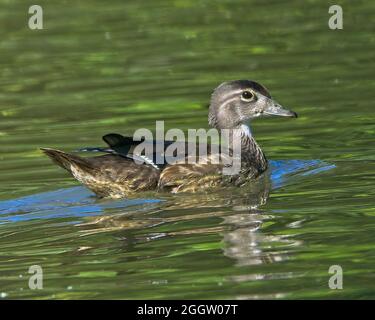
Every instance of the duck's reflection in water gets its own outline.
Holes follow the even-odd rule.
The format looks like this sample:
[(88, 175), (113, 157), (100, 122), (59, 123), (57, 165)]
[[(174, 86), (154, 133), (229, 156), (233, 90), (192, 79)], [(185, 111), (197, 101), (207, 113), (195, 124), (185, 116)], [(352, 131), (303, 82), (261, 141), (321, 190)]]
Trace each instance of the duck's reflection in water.
[(270, 251), (264, 252), (263, 248), (269, 249), (272, 242), (283, 242), (280, 236), (262, 233), (262, 226), (265, 221), (271, 221), (274, 217), (262, 209), (262, 206), (265, 205), (269, 197), (271, 187), (268, 179), (263, 179), (246, 190), (246, 196), (236, 198), (232, 206), (232, 214), (223, 217), (224, 221), (223, 224), (229, 227), (223, 234), (224, 239), (224, 255), (235, 260), (237, 266), (247, 266), (252, 265), (267, 264), (283, 260), (287, 257), (282, 255), (277, 252)]
[[(116, 237), (121, 238), (125, 243), (127, 248), (141, 242), (152, 241), (168, 237), (174, 237), (198, 234), (221, 234), (223, 238), (223, 251), (224, 255), (235, 260), (236, 265), (240, 266), (264, 264), (268, 264), (286, 259), (286, 253), (282, 254), (278, 251), (269, 250), (273, 243), (283, 243), (291, 241), (284, 236), (271, 235), (262, 232), (262, 225), (265, 220), (272, 220), (273, 216), (262, 210), (262, 206), (266, 204), (271, 188), (270, 179), (266, 176), (249, 186), (241, 188), (233, 188), (207, 194), (192, 194), (166, 195), (164, 201), (151, 207), (149, 205), (133, 211), (117, 212), (94, 218), (80, 225), (83, 236), (101, 232), (116, 232)], [(186, 222), (187, 228), (181, 228), (181, 223), (176, 229), (175, 224)], [(204, 219), (204, 223), (199, 227), (196, 222)], [(157, 231), (162, 224), (164, 232)]]

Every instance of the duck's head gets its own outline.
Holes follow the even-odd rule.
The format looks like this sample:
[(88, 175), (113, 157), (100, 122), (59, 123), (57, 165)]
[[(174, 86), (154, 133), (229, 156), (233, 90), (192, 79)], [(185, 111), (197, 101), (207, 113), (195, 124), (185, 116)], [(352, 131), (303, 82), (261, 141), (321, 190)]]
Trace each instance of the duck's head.
[(221, 83), (214, 91), (211, 98), (209, 110), (209, 124), (214, 127), (220, 129), (230, 129), (237, 128), (242, 125), (247, 125), (252, 119), (264, 116), (298, 117), (296, 113), (286, 109), (272, 99), (270, 94), (265, 87), (255, 81), (245, 80), (237, 80)]

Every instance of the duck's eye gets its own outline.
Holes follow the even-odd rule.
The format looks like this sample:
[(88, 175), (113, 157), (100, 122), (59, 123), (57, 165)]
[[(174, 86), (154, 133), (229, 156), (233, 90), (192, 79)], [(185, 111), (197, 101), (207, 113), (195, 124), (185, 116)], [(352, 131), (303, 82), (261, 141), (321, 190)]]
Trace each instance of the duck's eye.
[(243, 100), (249, 101), (253, 99), (254, 98), (254, 94), (250, 91), (245, 91), (241, 94), (243, 95), (241, 96)]

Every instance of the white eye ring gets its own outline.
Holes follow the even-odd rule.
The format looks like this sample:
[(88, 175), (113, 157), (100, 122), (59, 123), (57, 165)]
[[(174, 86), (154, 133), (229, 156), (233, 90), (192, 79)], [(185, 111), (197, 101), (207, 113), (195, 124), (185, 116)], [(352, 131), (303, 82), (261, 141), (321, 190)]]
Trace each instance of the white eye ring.
[(250, 90), (246, 90), (242, 92), (241, 96), (241, 100), (242, 100), (246, 102), (250, 102), (251, 101), (255, 98), (255, 94)]

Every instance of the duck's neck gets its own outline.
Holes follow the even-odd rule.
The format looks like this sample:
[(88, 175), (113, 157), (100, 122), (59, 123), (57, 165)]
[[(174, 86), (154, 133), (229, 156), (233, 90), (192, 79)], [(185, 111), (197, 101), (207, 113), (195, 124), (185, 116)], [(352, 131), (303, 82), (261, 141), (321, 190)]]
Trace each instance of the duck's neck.
[(260, 174), (266, 170), (268, 166), (268, 162), (265, 155), (255, 140), (248, 125), (242, 124), (233, 131), (233, 135), (234, 141), (241, 141), (241, 167), (244, 169), (251, 167), (256, 169)]

